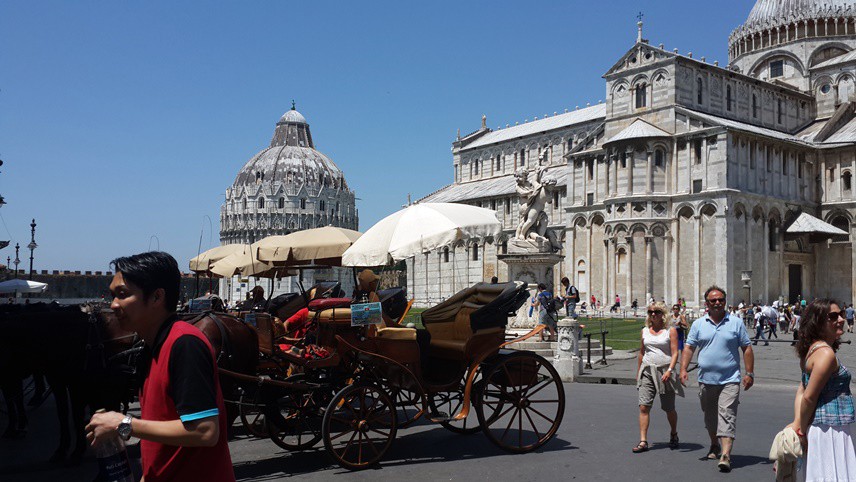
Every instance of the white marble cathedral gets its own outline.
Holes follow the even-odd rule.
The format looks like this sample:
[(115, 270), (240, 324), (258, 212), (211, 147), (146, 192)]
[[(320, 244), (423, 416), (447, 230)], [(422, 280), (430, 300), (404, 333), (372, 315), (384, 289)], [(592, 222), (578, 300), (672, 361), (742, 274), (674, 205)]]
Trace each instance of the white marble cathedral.
[(495, 239), (478, 239), (423, 255), (408, 262), (408, 288), (419, 304), (433, 304), (475, 281), (507, 277), (507, 268), (497, 256), (505, 253), (518, 221), (514, 171), (546, 164), (558, 187), (545, 211), (565, 257), (547, 282), (556, 286), (562, 275), (571, 278), (587, 300), (592, 295), (609, 304), (618, 293), (624, 303), (654, 297), (672, 302), (681, 296), (696, 306), (705, 288), (714, 283), (726, 288), (731, 301), (826, 296), (852, 302), (856, 285), (851, 237), (856, 236), (856, 196), (853, 185), (856, 157), (856, 2), (850, 0), (758, 0), (745, 23), (730, 34), (727, 66), (653, 45), (643, 38), (641, 21), (637, 41), (605, 74), (607, 102), (494, 130), (487, 128), (483, 117), (481, 129), (453, 141), (454, 182), (419, 201), (460, 202), (494, 208), (506, 231)]

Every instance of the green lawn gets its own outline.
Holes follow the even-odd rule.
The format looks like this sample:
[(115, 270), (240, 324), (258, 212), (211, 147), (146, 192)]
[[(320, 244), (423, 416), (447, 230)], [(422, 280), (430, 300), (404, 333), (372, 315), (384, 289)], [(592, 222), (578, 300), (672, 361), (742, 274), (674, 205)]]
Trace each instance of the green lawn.
[[(577, 320), (586, 327), (582, 333), (592, 333), (592, 340), (599, 340), (601, 335), (601, 331), (605, 330), (608, 332), (606, 336), (607, 346), (621, 350), (637, 349), (640, 344), (641, 330), (644, 325), (644, 320), (640, 319), (604, 318), (587, 318), (581, 317)], [(586, 350), (585, 337), (580, 341), (580, 351)]]

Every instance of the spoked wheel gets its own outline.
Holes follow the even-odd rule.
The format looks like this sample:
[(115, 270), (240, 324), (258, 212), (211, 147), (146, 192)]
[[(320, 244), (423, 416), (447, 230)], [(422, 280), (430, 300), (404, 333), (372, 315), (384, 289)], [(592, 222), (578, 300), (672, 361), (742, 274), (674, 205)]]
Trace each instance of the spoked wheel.
[(560, 377), (553, 366), (541, 356), (532, 353), (518, 352), (501, 358), (488, 370), (483, 382), (476, 409), (479, 421), (485, 433), (492, 442), (508, 452), (523, 453), (537, 449), (553, 437), (561, 423), (565, 407), (565, 393)]
[(422, 415), (422, 400), (418, 393), (409, 390), (397, 388), (391, 388), (390, 392), (396, 407), (397, 415), (396, 417), (398, 429), (405, 428), (416, 422)]
[(257, 395), (252, 394), (242, 393), (239, 400), (238, 407), (240, 420), (246, 432), (256, 437), (265, 438), (269, 437), (265, 416), (257, 400)]
[(397, 428), (396, 419), (396, 408), (390, 396), (375, 385), (359, 384), (346, 387), (336, 394), (328, 406), (323, 419), (322, 432), (326, 448), (340, 466), (349, 470), (358, 470), (367, 468), (379, 462), (395, 437)]
[[(294, 451), (305, 450), (314, 446), (321, 439), (322, 403), (320, 392), (292, 391), (277, 399), (274, 408), (267, 413), (267, 431), (272, 441), (282, 449)], [(306, 379), (304, 374), (298, 374), (286, 379), (286, 381), (302, 382)]]
[[(469, 413), (464, 419), (456, 421), (450, 420), (439, 422), (443, 427), (455, 433), (467, 435), (479, 432), (481, 428), (476, 412), (475, 406), (479, 403), (478, 398), (482, 383), (481, 368), (479, 367), (474, 379), (473, 386), (471, 393), (471, 403)], [(448, 392), (435, 392), (429, 395), (429, 405), (433, 414), (448, 417), (453, 417), (458, 414), (463, 407), (465, 385), (463, 381), (458, 386), (457, 390)]]

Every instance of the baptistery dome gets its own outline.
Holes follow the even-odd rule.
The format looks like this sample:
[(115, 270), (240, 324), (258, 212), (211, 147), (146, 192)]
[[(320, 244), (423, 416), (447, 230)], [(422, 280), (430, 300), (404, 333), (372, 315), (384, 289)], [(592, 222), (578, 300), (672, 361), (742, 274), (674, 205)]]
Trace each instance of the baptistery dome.
[(225, 244), (254, 242), (270, 235), (286, 234), (298, 230), (331, 225), (357, 230), (358, 216), (355, 206), (355, 195), (349, 188), (342, 172), (331, 159), (316, 149), (305, 117), (292, 106), (277, 122), (270, 145), (252, 157), (239, 171), (232, 186), (226, 190), (226, 199), (221, 209), (221, 241)]

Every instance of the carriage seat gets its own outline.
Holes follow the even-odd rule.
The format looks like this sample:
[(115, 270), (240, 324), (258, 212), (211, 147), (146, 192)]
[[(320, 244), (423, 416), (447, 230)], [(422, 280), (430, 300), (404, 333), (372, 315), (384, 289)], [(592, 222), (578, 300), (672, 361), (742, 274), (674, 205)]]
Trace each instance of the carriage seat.
[(463, 361), (469, 361), (484, 347), (499, 340), (499, 344), (504, 337), (504, 327), (487, 328), (473, 332), (471, 327), (470, 314), (483, 306), (496, 296), (491, 293), (484, 293), (476, 292), (463, 302), (460, 308), (451, 320), (444, 322), (436, 322), (425, 325), (431, 335), (430, 346), (430, 353), (432, 357)]
[(309, 310), (314, 311), (321, 311), (333, 308), (350, 308), (352, 300), (349, 298), (319, 298), (311, 301), (308, 305)]
[(324, 323), (347, 324), (350, 325), (351, 321), (351, 309), (349, 304), (347, 307), (325, 309), (321, 311), (317, 311), (315, 316), (319, 322)]
[(414, 341), (417, 339), (416, 328), (388, 327), (381, 327), (377, 329), (376, 336), (379, 338), (395, 340), (405, 340)]

